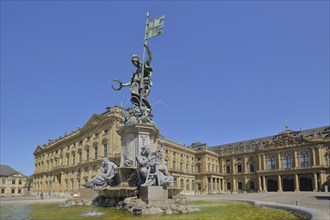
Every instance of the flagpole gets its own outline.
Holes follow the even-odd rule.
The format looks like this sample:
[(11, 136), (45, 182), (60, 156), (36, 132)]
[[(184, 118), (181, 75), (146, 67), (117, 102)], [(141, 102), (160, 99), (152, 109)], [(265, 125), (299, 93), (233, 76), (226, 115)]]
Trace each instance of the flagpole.
[(142, 106), (142, 105), (144, 90), (144, 66), (145, 54), (145, 50), (146, 50), (144, 45), (147, 43), (146, 35), (147, 31), (148, 22), (149, 16), (149, 11), (147, 11), (146, 16), (146, 22), (144, 36), (143, 54), (141, 63), (142, 67), (141, 74), (140, 86), (141, 90), (140, 101), (140, 110)]

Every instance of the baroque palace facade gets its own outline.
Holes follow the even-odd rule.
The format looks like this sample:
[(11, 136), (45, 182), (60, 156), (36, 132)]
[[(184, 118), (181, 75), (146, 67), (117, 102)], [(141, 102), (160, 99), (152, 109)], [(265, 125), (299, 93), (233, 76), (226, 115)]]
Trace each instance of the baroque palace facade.
[[(300, 131), (287, 130), (279, 134), (268, 137), (211, 147), (201, 143), (194, 143), (189, 146), (183, 146), (170, 140), (158, 139), (163, 144), (163, 159), (167, 162), (169, 171), (174, 178), (174, 186), (182, 189), (183, 194), (240, 192), (299, 191), (322, 191), (330, 187), (330, 126)], [(35, 193), (42, 192), (46, 195), (62, 195), (78, 192), (82, 184), (92, 179), (96, 174), (100, 173), (100, 165), (103, 157), (107, 157), (111, 160), (120, 163), (121, 149), (121, 140), (116, 131), (122, 124), (123, 115), (127, 111), (119, 107), (113, 107), (101, 114), (95, 114), (87, 121), (83, 127), (77, 130), (37, 147), (34, 152), (35, 159), (34, 174), (34, 189)]]

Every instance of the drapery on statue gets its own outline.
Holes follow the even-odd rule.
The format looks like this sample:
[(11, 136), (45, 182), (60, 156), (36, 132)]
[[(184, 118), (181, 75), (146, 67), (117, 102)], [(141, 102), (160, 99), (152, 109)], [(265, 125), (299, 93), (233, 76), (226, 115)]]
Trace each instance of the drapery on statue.
[(167, 165), (165, 161), (161, 161), (162, 153), (162, 147), (160, 147), (160, 149), (155, 152), (150, 153), (150, 148), (146, 146), (144, 146), (140, 155), (139, 154), (136, 158), (138, 165), (137, 169), (138, 177), (138, 185), (143, 186), (150, 186), (154, 185), (163, 186), (173, 186), (173, 178), (169, 173), (167, 167)]
[[(140, 58), (136, 55), (132, 55), (131, 61), (136, 68), (131, 77), (131, 81), (127, 83), (122, 83), (122, 81), (116, 79), (112, 81), (119, 83), (119, 88), (111, 87), (116, 91), (120, 90), (124, 87), (130, 87), (131, 97), (130, 99), (133, 105), (133, 110), (130, 111), (130, 114), (125, 123), (132, 124), (135, 122), (142, 123), (149, 123), (153, 124), (152, 120), (151, 107), (149, 100), (150, 89), (152, 86), (151, 78), (152, 76), (152, 69), (151, 65), (152, 55), (149, 46), (145, 42), (144, 46), (146, 49), (148, 54), (148, 58), (145, 62), (141, 63)], [(141, 73), (143, 69), (143, 74)]]
[(113, 186), (117, 184), (118, 184), (118, 180), (119, 176), (118, 173), (115, 168), (119, 167), (116, 164), (108, 159), (109, 158), (104, 158), (102, 163), (101, 168), (102, 173), (101, 174), (97, 174), (91, 181), (84, 184), (83, 185), (84, 187), (89, 188), (93, 188), (97, 186)]

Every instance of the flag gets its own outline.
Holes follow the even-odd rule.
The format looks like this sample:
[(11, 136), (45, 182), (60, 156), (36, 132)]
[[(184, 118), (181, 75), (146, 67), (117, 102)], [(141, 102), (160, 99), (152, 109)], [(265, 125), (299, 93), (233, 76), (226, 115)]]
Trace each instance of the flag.
[(165, 16), (162, 16), (158, 18), (147, 22), (146, 35), (146, 40), (159, 35), (163, 33), (162, 29), (164, 26), (164, 20)]

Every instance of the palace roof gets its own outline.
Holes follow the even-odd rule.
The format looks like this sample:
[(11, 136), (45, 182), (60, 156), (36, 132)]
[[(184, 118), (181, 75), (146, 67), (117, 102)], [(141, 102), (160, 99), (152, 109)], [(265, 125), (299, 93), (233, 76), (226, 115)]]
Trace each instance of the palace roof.
[(7, 165), (1, 164), (0, 165), (0, 176), (10, 176), (17, 173), (21, 173), (17, 171), (11, 167)]

